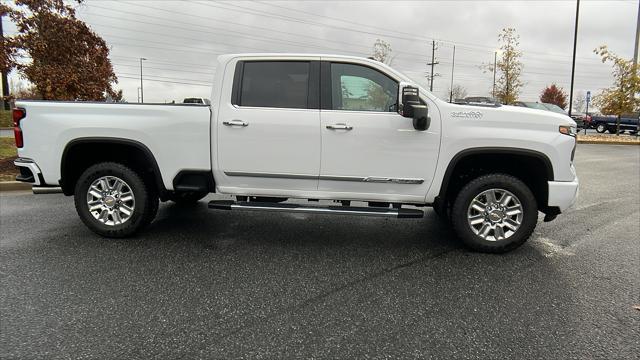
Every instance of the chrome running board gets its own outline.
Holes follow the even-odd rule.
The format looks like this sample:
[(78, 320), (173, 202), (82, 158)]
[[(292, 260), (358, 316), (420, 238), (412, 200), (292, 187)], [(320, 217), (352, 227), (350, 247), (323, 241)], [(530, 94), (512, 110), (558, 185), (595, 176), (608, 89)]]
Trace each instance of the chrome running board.
[(208, 207), (212, 209), (225, 210), (271, 211), (282, 212), (306, 213), (325, 214), (349, 215), (372, 216), (406, 218), (423, 218), (424, 212), (420, 210), (414, 209), (371, 207), (332, 206), (309, 206), (301, 204), (281, 203), (253, 202), (240, 202), (220, 200), (216, 200), (208, 202)]

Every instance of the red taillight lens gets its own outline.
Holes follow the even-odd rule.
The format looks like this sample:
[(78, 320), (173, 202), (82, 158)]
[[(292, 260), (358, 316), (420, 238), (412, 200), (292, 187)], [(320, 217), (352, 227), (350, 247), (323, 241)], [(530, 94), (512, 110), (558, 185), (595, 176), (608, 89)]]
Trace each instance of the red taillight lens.
[(12, 113), (14, 130), (14, 137), (17, 148), (22, 148), (24, 144), (23, 141), (23, 136), (22, 131), (20, 127), (20, 121), (26, 117), (26, 110), (22, 108), (14, 108)]

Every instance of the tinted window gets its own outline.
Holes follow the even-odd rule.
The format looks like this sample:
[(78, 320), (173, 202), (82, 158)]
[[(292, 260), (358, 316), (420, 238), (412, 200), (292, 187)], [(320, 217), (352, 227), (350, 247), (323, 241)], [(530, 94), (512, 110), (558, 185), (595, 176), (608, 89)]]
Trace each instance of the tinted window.
[(241, 86), (241, 91), (239, 105), (244, 106), (268, 107), (287, 108), (307, 108), (309, 81), (309, 62), (245, 62)]
[(332, 108), (336, 110), (370, 111), (387, 112), (395, 112), (397, 107), (398, 83), (380, 72), (364, 66), (350, 64), (332, 63), (331, 68), (332, 90)]

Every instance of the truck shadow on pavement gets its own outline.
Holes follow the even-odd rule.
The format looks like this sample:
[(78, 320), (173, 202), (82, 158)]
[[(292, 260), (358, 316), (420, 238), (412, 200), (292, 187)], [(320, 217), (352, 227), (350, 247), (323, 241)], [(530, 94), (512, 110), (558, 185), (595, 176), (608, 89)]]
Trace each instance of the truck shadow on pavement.
[(423, 219), (401, 219), (327, 215), (211, 210), (203, 202), (190, 206), (168, 204), (162, 205), (155, 221), (137, 237), (144, 241), (188, 241), (205, 245), (223, 247), (232, 243), (243, 243), (250, 245), (289, 247), (293, 248), (302, 246), (317, 247), (375, 247), (387, 249), (400, 248), (412, 248), (427, 251), (431, 249), (461, 249), (462, 245), (449, 228), (428, 208)]

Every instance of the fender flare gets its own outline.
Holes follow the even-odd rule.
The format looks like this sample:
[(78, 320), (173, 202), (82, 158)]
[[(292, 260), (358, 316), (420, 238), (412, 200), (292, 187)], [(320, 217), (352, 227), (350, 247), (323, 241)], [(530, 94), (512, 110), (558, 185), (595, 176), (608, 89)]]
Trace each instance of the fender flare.
[[(153, 171), (153, 176), (161, 197), (167, 193), (158, 164), (153, 154), (147, 146), (140, 142), (135, 140), (121, 138), (103, 137), (84, 137), (74, 139), (68, 142), (63, 151), (60, 161), (60, 170), (61, 178), (59, 182), (64, 191), (65, 188), (63, 175), (65, 172), (65, 161), (71, 149), (78, 145), (85, 144), (112, 144), (130, 146), (142, 151), (147, 161), (151, 164)], [(68, 189), (63, 192), (67, 195), (71, 195), (73, 193), (68, 194)]]
[(531, 157), (541, 160), (545, 167), (547, 177), (548, 181), (554, 181), (554, 173), (552, 164), (548, 156), (538, 151), (528, 149), (507, 147), (476, 147), (462, 150), (455, 155), (453, 157), (447, 166), (440, 188), (438, 195), (434, 200), (433, 206), (440, 210), (445, 211), (446, 202), (442, 200), (445, 199), (454, 170), (460, 161), (469, 156), (481, 154), (500, 154), (517, 155)]

